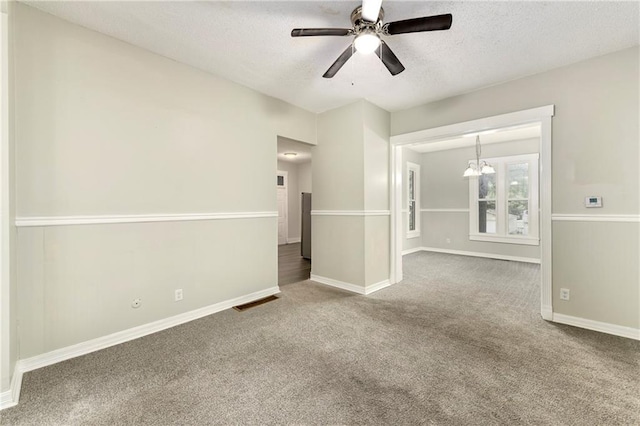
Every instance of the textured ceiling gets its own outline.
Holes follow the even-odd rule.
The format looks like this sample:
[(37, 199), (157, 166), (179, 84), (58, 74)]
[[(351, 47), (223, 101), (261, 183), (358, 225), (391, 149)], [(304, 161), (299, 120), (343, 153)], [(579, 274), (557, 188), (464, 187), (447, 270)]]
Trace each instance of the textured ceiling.
[(639, 2), (483, 2), (428, 2), (383, 1), (385, 22), (444, 13), (453, 13), (452, 30), (391, 36), (385, 39), (407, 69), (393, 78), (376, 56), (356, 54), (332, 80), (320, 77), (352, 40), (348, 37), (316, 37), (290, 38), (290, 30), (295, 27), (350, 27), (349, 14), (361, 2), (355, 1), (312, 1), (140, 2), (84, 1), (24, 2), (59, 17), (231, 80), (312, 111), (320, 112), (364, 98), (389, 111), (395, 111), (503, 82), (636, 45), (639, 41)]

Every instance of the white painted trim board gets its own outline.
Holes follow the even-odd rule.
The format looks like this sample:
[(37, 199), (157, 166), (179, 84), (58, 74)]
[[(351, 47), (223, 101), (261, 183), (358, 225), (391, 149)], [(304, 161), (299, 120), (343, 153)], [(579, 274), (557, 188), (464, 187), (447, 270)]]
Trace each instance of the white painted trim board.
[(414, 253), (421, 251), (423, 251), (423, 248), (421, 247), (415, 247), (417, 248), (407, 249), (402, 251), (402, 256)]
[(392, 145), (402, 145), (422, 143), (449, 137), (456, 137), (466, 133), (479, 132), (521, 124), (540, 122), (543, 117), (550, 117), (554, 115), (554, 105), (547, 105), (540, 107), (472, 120), (439, 127), (391, 136), (390, 140)]
[(98, 215), (76, 216), (57, 216), (35, 217), (17, 217), (15, 223), (17, 227), (58, 226), (77, 225), (102, 224), (138, 223), (159, 222), (192, 221), (211, 220), (245, 219), (258, 218), (267, 218), (278, 217), (278, 211), (266, 211), (262, 212), (232, 212), (210, 213), (163, 214), (131, 215)]
[(552, 221), (560, 221), (583, 222), (616, 222), (635, 223), (640, 222), (640, 215), (607, 215), (585, 214), (552, 214)]
[(311, 213), (312, 216), (386, 216), (390, 215), (390, 210), (312, 210)]
[(17, 368), (18, 366), (16, 365), (9, 389), (1, 394), (0, 395), (0, 410), (18, 405), (20, 394), (22, 384), (23, 372)]
[(562, 314), (557, 313), (553, 313), (552, 321), (558, 323), (577, 327), (613, 335), (632, 339), (636, 340), (640, 340), (640, 329), (596, 321)]
[(429, 212), (448, 213), (467, 213), (471, 210), (468, 208), (423, 208), (425, 209), (420, 209), (421, 212)]
[(368, 295), (372, 293), (387, 287), (391, 285), (390, 280), (384, 280), (374, 284), (367, 286), (362, 286), (333, 279), (316, 275), (312, 273), (310, 276), (310, 280), (318, 283), (330, 286), (351, 292), (363, 295)]
[(428, 247), (417, 247), (419, 248), (409, 249), (402, 252), (403, 255), (414, 253), (419, 251), (423, 251), (441, 253), (466, 256), (486, 258), (501, 260), (515, 261), (536, 264), (540, 264), (540, 260), (533, 258), (487, 253), (466, 251)]

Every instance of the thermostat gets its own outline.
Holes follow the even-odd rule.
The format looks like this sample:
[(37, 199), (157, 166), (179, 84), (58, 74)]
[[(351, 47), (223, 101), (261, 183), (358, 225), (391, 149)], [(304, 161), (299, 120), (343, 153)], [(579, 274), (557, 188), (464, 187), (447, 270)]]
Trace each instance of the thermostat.
[(600, 196), (589, 196), (585, 198), (585, 207), (590, 208), (598, 208), (602, 207), (602, 197)]

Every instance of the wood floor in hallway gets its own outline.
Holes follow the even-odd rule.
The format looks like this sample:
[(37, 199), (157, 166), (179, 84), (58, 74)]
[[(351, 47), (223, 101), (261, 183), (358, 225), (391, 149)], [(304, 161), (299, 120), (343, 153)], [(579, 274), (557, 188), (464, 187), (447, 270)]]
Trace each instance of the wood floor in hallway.
[(278, 246), (278, 282), (279, 286), (290, 284), (309, 279), (311, 268), (311, 261), (303, 258), (301, 255), (301, 250), (300, 243), (294, 243)]

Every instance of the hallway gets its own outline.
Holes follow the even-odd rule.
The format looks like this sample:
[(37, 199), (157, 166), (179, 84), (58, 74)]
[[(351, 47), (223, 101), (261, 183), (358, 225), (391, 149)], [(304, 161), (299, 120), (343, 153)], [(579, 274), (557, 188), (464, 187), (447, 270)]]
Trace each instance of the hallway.
[(279, 286), (290, 284), (309, 279), (311, 268), (311, 261), (303, 258), (300, 254), (301, 247), (300, 243), (292, 243), (294, 244), (278, 245), (278, 282)]

